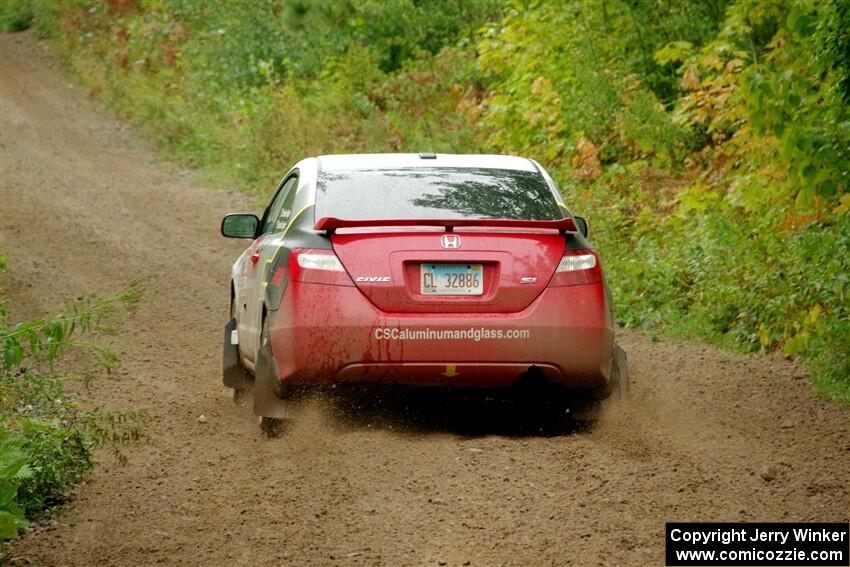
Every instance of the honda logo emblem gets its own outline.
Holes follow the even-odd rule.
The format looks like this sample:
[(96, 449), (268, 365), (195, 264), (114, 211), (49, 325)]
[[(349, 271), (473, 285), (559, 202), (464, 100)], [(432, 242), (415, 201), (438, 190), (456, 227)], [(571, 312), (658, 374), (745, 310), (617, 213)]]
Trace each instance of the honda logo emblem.
[(461, 239), (458, 235), (444, 234), (440, 238), (441, 244), (444, 249), (459, 249), (461, 246)]

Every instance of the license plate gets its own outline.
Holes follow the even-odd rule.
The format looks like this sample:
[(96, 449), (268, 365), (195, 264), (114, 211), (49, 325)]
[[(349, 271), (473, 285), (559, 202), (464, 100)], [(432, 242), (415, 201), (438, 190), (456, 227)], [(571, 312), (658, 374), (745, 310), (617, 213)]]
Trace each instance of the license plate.
[(482, 264), (442, 264), (422, 263), (420, 272), (421, 290), (422, 295), (483, 295), (483, 269)]

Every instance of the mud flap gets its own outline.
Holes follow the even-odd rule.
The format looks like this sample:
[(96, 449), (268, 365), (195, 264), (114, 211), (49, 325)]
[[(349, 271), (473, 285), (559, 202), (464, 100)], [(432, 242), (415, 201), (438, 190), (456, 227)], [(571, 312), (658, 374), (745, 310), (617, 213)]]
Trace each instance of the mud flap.
[(277, 395), (275, 386), (279, 381), (279, 373), (277, 364), (271, 353), (270, 346), (267, 344), (262, 346), (258, 354), (255, 370), (255, 380), (253, 394), (253, 410), (255, 415), (262, 417), (281, 419), (291, 418), (290, 402), (282, 399)]
[(609, 383), (605, 390), (604, 398), (609, 398), (615, 401), (626, 399), (629, 395), (630, 383), (628, 368), (627, 356), (625, 352), (619, 345), (615, 344), (612, 353), (612, 363)]
[(627, 356), (625, 352), (620, 346), (615, 343), (613, 349), (611, 360), (611, 368), (607, 385), (593, 392), (594, 397), (599, 400), (611, 399), (615, 400), (624, 399), (629, 396), (630, 382), (628, 367)]
[(232, 333), (236, 328), (236, 319), (231, 319), (224, 327), (223, 354), (222, 355), (222, 379), (225, 386), (239, 390), (244, 390), (250, 388), (252, 384), (251, 378), (247, 371), (242, 367), (239, 358), (238, 346), (231, 344), (231, 337)]
[(628, 365), (627, 354), (619, 345), (615, 344), (614, 347), (614, 357), (618, 374), (619, 386), (619, 398), (624, 399), (628, 398), (630, 395), (630, 377)]

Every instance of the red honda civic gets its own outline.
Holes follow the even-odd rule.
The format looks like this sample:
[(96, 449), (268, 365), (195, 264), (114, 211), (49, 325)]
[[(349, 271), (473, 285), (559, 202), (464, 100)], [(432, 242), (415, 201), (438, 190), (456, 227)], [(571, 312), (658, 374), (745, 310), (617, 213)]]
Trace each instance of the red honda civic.
[(625, 354), (615, 343), (611, 300), (596, 252), (587, 240), (587, 221), (569, 213), (553, 180), (536, 161), (514, 156), (425, 154), (325, 155), (303, 159), (287, 173), (261, 217), (250, 214), (228, 214), (221, 223), (222, 235), (251, 241), (233, 265), (230, 284), (231, 315), (224, 334), (223, 381), (238, 396), (253, 388), (253, 408), (266, 432), (277, 430), (290, 415), (288, 397), (295, 387), (352, 382), (476, 388), (504, 388), (526, 381), (564, 386), (602, 398), (624, 392), (629, 385)]

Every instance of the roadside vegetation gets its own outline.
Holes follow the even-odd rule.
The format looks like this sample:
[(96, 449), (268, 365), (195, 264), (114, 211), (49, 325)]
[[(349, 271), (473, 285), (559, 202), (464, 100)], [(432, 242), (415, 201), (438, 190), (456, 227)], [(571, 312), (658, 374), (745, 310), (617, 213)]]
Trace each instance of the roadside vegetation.
[[(0, 437), (0, 542), (17, 536), (30, 519), (41, 519), (65, 499), (95, 465), (95, 450), (101, 447), (110, 449), (119, 462), (123, 461), (120, 446), (143, 440), (143, 411), (109, 412), (86, 406), (79, 401), (85, 391), (99, 372), (112, 372), (118, 364), (117, 354), (95, 342), (96, 337), (114, 333), (121, 312), (135, 310), (143, 290), (139, 282), (130, 282), (126, 288), (115, 294), (100, 298), (81, 297), (57, 315), (16, 323), (11, 322), (8, 302), (0, 288)], [(0, 271), (6, 269), (7, 258), (0, 253)]]
[(538, 158), (559, 182), (569, 207), (590, 218), (591, 234), (603, 253), (621, 324), (711, 341), (740, 351), (775, 351), (806, 361), (819, 394), (850, 404), (850, 4), (844, 0), (577, 0), (561, 2), (482, 0), (476, 2), (392, 0), (198, 2), (191, 0), (75, 0), (62, 3), (8, 0), (0, 19), (6, 27), (33, 25), (50, 40), (89, 90), (157, 142), (171, 159), (199, 168), (220, 184), (236, 184), (265, 199), (288, 165), (306, 154), (371, 151), (506, 152)]

